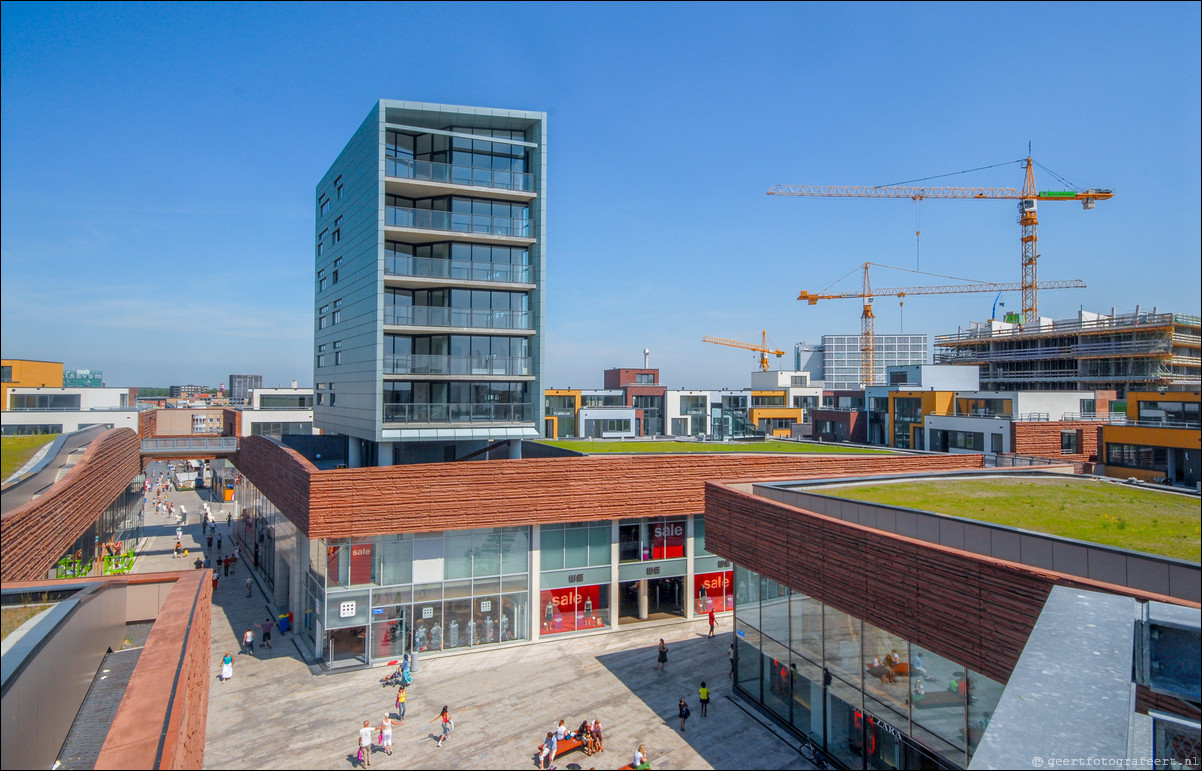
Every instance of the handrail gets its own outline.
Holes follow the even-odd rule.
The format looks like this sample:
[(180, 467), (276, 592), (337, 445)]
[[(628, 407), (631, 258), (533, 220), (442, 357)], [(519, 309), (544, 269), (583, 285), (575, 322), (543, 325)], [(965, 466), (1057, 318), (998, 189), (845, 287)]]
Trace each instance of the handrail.
[(387, 157), (386, 176), (394, 178), (411, 179), (469, 186), (478, 186), (532, 193), (534, 193), (534, 175), (530, 173), (488, 169), (475, 167), (403, 158)]

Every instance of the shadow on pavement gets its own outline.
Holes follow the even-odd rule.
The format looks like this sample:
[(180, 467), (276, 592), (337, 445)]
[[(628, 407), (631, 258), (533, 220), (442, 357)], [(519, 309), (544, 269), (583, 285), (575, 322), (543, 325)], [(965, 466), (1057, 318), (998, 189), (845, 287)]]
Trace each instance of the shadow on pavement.
[[(729, 719), (724, 721), (716, 698), (729, 690), (727, 647), (730, 643), (729, 633), (710, 639), (706, 633), (683, 640), (668, 641), (668, 661), (665, 672), (653, 671), (657, 661), (657, 645), (649, 646), (600, 655), (597, 659), (672, 730), (713, 767), (721, 768), (729, 761), (731, 743), (746, 747), (757, 739), (732, 733)], [(703, 680), (714, 693), (711, 697), (709, 717), (701, 718), (698, 691)], [(679, 731), (678, 703), (683, 697), (692, 712), (684, 732)], [(648, 750), (653, 766), (662, 765), (649, 744)], [(772, 736), (765, 729), (765, 738)]]

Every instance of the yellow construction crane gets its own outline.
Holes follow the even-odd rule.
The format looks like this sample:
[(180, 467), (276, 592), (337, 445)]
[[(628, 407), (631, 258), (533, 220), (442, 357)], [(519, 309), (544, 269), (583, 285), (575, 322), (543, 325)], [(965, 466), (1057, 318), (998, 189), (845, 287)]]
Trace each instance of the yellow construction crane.
[(1022, 230), (1022, 281), (1019, 286), (1022, 291), (1022, 323), (1035, 323), (1038, 318), (1037, 291), (1040, 286), (1037, 280), (1037, 228), (1036, 201), (1080, 201), (1084, 209), (1093, 209), (1096, 202), (1113, 198), (1114, 192), (1108, 189), (1090, 189), (1079, 191), (1036, 191), (1032, 159), (1029, 154), (1025, 161), (1025, 179), (1022, 192), (1013, 188), (991, 187), (960, 188), (956, 187), (909, 187), (895, 186), (873, 187), (841, 186), (800, 186), (778, 185), (768, 191), (768, 195), (827, 197), (892, 198), (908, 198), (918, 201), (928, 198), (973, 199), (1018, 199), (1019, 220)]
[(766, 331), (762, 331), (762, 345), (738, 341), (708, 336), (702, 337), (702, 342), (734, 347), (754, 351), (760, 353), (760, 366), (763, 371), (768, 372), (770, 368), (767, 354), (772, 354), (779, 358), (786, 353), (782, 350), (771, 349), (767, 346)]
[[(862, 264), (863, 278), (862, 292), (848, 292), (836, 294), (812, 293), (802, 290), (797, 299), (804, 300), (810, 305), (815, 305), (819, 300), (836, 299), (863, 299), (860, 346), (861, 354), (861, 381), (865, 387), (875, 384), (875, 355), (873, 297), (894, 297), (903, 298), (909, 295), (932, 295), (961, 293), (1013, 291), (1025, 288), (1022, 283), (976, 283), (930, 286), (895, 287), (872, 289), (869, 271), (871, 265), (899, 270), (909, 270), (867, 262)], [(1085, 288), (1085, 283), (1079, 280), (1064, 280), (1062, 281), (1038, 282), (1038, 289), (1052, 289)]]

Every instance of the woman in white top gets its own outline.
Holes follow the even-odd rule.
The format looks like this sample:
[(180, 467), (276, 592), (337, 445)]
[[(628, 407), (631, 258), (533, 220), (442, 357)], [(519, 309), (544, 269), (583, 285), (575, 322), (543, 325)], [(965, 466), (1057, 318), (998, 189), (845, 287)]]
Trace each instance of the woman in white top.
[(386, 712), (380, 727), (382, 738), (382, 744), (388, 756), (392, 754), (393, 723), (389, 713)]
[(639, 745), (634, 754), (632, 765), (633, 767), (637, 768), (645, 763), (645, 750), (644, 745)]

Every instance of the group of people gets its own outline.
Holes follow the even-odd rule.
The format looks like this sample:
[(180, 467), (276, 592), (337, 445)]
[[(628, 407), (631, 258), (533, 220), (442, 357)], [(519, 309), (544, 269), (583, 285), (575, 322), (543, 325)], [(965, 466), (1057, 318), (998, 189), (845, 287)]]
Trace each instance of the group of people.
[(539, 756), (540, 768), (549, 769), (557, 753), (559, 743), (568, 739), (580, 740), (587, 755), (592, 755), (604, 751), (602, 727), (599, 719), (595, 719), (590, 723), (586, 718), (574, 732), (568, 729), (565, 720), (561, 719), (555, 729), (548, 732)]
[[(407, 686), (413, 682), (410, 666), (410, 654), (405, 654), (396, 671), (384, 680), (385, 684), (396, 682), (400, 683), (394, 702), (397, 717), (394, 721), (391, 712), (386, 712), (382, 721), (374, 726), (366, 719), (359, 731), (357, 759), (366, 766), (371, 766), (371, 754), (375, 745), (379, 746), (389, 755), (393, 755), (393, 728), (404, 725), (408, 698)], [(437, 742), (440, 748), (443, 741), (449, 737), (453, 722), (450, 718), (448, 707), (444, 706), (440, 714), (431, 721), (443, 719), (442, 732)]]
[[(874, 677), (880, 678), (882, 683), (896, 683), (899, 669), (901, 664), (901, 659), (897, 650), (893, 649), (891, 652), (885, 655), (883, 660), (878, 656), (874, 658), (872, 663), (867, 669), (868, 673)], [(908, 668), (904, 674), (908, 674)]]

